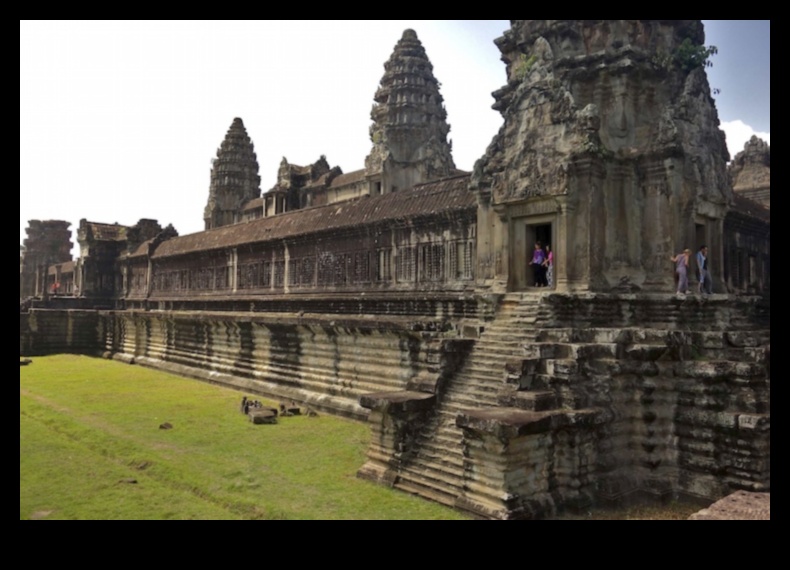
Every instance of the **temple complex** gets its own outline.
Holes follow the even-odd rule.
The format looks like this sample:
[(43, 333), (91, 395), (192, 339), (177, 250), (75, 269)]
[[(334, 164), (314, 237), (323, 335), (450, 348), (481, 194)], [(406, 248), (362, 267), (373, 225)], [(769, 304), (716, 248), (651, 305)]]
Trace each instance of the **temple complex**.
[[(283, 157), (273, 186), (262, 195), (254, 146), (240, 118), (234, 118), (212, 166), (204, 231), (184, 236), (147, 218), (131, 226), (79, 222), (80, 259), (70, 261), (68, 222), (32, 222), (20, 259), (20, 297), (34, 297), (20, 316), (20, 353), (83, 352), (170, 371), (369, 422), (372, 442), (358, 476), (461, 509), (484, 519), (544, 518), (566, 509), (675, 498), (714, 501), (734, 490), (770, 490), (770, 226), (767, 146), (754, 138), (727, 169), (729, 156), (701, 60), (705, 31), (698, 20), (515, 20), (497, 43), (506, 66), (506, 84), (493, 95), (504, 124), (470, 174), (453, 163), (447, 115), (430, 60), (415, 31), (406, 30), (386, 62), (371, 114), (371, 148), (362, 170), (345, 173), (322, 156), (313, 164), (296, 166)], [(706, 245), (715, 294), (676, 296), (671, 255)], [(538, 287), (532, 256), (537, 241), (555, 251), (551, 287)], [(46, 284), (71, 271), (73, 286), (51, 299)]]

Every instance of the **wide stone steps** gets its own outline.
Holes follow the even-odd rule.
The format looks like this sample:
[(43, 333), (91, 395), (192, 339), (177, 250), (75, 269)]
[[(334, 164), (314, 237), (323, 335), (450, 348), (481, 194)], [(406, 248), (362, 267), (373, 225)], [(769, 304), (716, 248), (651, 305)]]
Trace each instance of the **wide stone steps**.
[(487, 392), (461, 393), (455, 394), (445, 398), (443, 404), (453, 412), (454, 416), (463, 411), (485, 407), (494, 407), (498, 405), (498, 392)]
[(490, 378), (502, 378), (505, 363), (509, 360), (517, 358), (524, 358), (522, 350), (522, 355), (514, 354), (510, 352), (506, 352), (495, 356), (487, 356), (468, 363), (463, 372), (465, 374), (473, 378), (481, 375), (487, 379), (490, 373)]
[(463, 462), (459, 465), (450, 464), (446, 459), (442, 461), (426, 456), (420, 456), (420, 460), (404, 466), (399, 474), (402, 480), (410, 481), (440, 490), (447, 491), (448, 487), (455, 490), (456, 493), (461, 493), (463, 486)]
[(408, 478), (400, 479), (394, 486), (395, 488), (433, 501), (446, 506), (453, 507), (458, 493), (453, 491), (448, 491), (446, 486), (442, 484), (437, 485), (432, 481), (422, 482), (420, 475), (413, 475)]
[(487, 326), (474, 346), (463, 366), (450, 381), (441, 395), (434, 416), (417, 435), (414, 460), (403, 467), (400, 473), (401, 479), (396, 487), (451, 505), (456, 497), (464, 494), (463, 432), (455, 423), (459, 413), (472, 409), (498, 406), (499, 398), (505, 386), (505, 363), (525, 357), (524, 345), (534, 341), (538, 308), (536, 296), (513, 294), (505, 297), (494, 321)]
[(481, 357), (491, 356), (492, 352), (495, 355), (512, 352), (518, 352), (521, 348), (521, 344), (520, 337), (511, 337), (489, 340), (489, 339), (478, 341), (475, 346), (474, 355), (476, 359)]
[(460, 376), (452, 380), (458, 382), (459, 388), (472, 389), (480, 389), (486, 391), (494, 391), (499, 388), (504, 384), (504, 372), (485, 367), (466, 371)]
[[(430, 434), (433, 436), (431, 443), (426, 442), (425, 449), (427, 450), (434, 449), (453, 448), (461, 444), (462, 436), (460, 429), (456, 427), (455, 428), (445, 427), (446, 428), (437, 429)], [(462, 465), (462, 462), (458, 461), (454, 461), (457, 465)]]
[(493, 361), (478, 362), (474, 361), (465, 363), (461, 370), (454, 379), (466, 384), (470, 381), (487, 383), (492, 381), (501, 381), (503, 377), (505, 363), (514, 357), (502, 355)]
[(524, 353), (523, 348), (523, 343), (515, 341), (509, 342), (500, 342), (488, 344), (487, 346), (482, 346), (478, 347), (479, 350), (488, 349), (485, 353), (481, 353), (480, 357), (476, 357), (473, 361), (470, 358), (470, 362), (484, 362), (498, 359), (503, 356), (508, 357), (513, 357), (525, 354)]

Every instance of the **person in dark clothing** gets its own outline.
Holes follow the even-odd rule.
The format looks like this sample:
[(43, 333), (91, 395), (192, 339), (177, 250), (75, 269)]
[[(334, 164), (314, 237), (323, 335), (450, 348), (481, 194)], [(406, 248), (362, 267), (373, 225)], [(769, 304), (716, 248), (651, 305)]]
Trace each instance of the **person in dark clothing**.
[(546, 254), (540, 242), (536, 242), (531, 263), (534, 273), (535, 287), (541, 287), (549, 285), (546, 278), (546, 273), (547, 269), (544, 263), (546, 260)]
[(709, 269), (708, 258), (708, 249), (706, 245), (702, 245), (699, 249), (696, 255), (696, 261), (699, 283), (699, 294), (712, 294), (712, 281)]

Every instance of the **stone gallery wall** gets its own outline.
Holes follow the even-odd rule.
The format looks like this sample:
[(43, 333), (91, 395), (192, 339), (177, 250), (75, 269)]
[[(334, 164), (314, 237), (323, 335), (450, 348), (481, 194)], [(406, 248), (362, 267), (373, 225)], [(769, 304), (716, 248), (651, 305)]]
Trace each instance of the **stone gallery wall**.
[(283, 298), (287, 295), (342, 294), (359, 296), (407, 292), (450, 295), (473, 289), (476, 235), (474, 195), (468, 191), (468, 176), (461, 175), (394, 193), (369, 197), (348, 203), (298, 210), (166, 240), (153, 247), (141, 247), (119, 262), (118, 280), (124, 284), (120, 295), (127, 307), (162, 308), (157, 304), (172, 302), (197, 309), (210, 300), (218, 311), (229, 301), (246, 299), (249, 304), (266, 297)]

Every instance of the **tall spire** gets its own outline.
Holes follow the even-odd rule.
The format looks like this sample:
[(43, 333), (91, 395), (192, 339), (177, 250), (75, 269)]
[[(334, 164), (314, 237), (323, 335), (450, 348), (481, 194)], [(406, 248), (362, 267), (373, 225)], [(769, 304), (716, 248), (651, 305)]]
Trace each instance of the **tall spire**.
[(209, 229), (235, 223), (241, 221), (241, 210), (245, 203), (260, 196), (260, 184), (259, 167), (253, 145), (240, 118), (235, 118), (217, 152), (217, 157), (213, 162), (211, 174), (210, 192), (208, 202), (204, 212), (205, 228)]
[(433, 75), (433, 67), (415, 31), (407, 28), (397, 44), (389, 60), (384, 64), (385, 72), (374, 98), (375, 102), (371, 115), (373, 122), (370, 131), (373, 147), (366, 161), (366, 168), (369, 178), (381, 174), (381, 191), (385, 193), (452, 174), (455, 169), (447, 136), (450, 128), (446, 121), (447, 116), (439, 89), (439, 83)]

